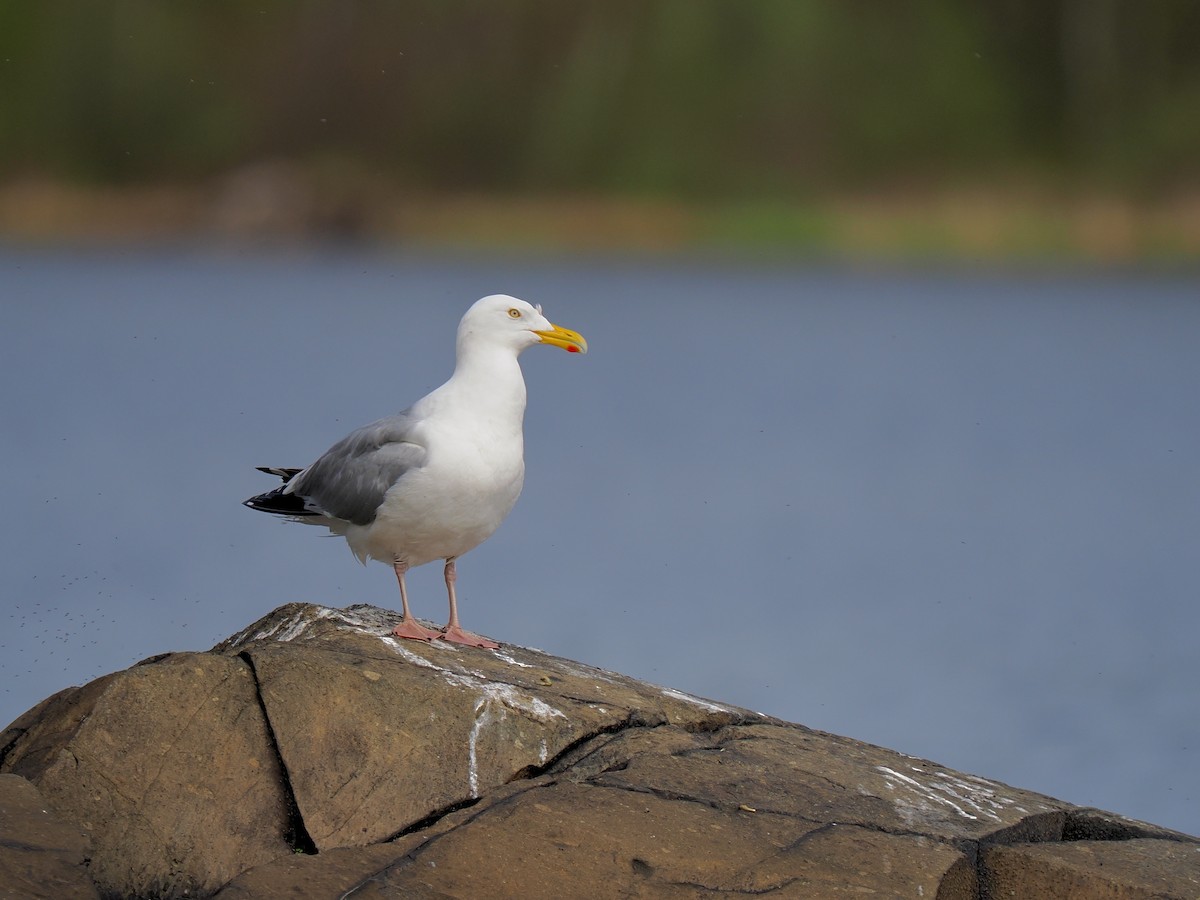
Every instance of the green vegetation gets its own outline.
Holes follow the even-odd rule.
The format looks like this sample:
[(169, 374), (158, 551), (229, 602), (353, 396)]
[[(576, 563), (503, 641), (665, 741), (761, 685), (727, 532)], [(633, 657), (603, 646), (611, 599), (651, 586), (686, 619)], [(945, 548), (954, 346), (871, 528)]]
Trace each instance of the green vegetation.
[(819, 248), (839, 238), (825, 210), (832, 197), (940, 193), (989, 185), (1003, 198), (1014, 184), (1041, 192), (1042, 204), (1098, 193), (1154, 204), (1200, 185), (1200, 4), (1170, 0), (623, 0), (468, 2), (460, 0), (213, 0), (170, 3), (142, 0), (87, 4), (20, 3), (0, 1), (0, 185), (30, 178), (90, 185), (198, 184), (253, 162), (287, 160), (317, 181), (431, 196), (604, 196), (716, 206), (725, 212), (711, 232), (737, 241), (798, 242)]

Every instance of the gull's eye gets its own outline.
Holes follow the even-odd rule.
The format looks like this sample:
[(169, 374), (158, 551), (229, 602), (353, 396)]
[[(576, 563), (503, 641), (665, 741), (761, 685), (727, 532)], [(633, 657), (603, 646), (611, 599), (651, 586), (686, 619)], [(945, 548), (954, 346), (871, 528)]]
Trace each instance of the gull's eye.
[(511, 308), (507, 311), (509, 316), (514, 319), (519, 319), (521, 316), (521, 311), (516, 308)]

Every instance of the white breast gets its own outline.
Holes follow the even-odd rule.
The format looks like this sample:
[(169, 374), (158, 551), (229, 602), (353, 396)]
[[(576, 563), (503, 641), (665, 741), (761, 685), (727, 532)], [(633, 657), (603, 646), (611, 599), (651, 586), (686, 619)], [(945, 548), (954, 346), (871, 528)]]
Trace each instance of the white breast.
[(413, 567), (438, 559), (460, 556), (482, 543), (496, 530), (513, 507), (520, 494), (524, 477), (523, 446), (520, 421), (505, 423), (505, 428), (481, 427), (476, 419), (469, 428), (458, 427), (455, 418), (445, 422), (431, 421), (427, 430), (428, 463), (405, 474), (385, 497), (375, 521), (366, 527), (353, 526), (345, 532), (347, 541), (360, 559), (373, 558), (389, 564), (398, 559)]

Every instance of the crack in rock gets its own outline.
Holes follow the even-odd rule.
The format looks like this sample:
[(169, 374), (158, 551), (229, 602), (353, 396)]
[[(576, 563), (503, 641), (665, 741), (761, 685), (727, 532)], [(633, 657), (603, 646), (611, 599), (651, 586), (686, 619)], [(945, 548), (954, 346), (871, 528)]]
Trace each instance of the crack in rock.
[(262, 715), (271, 750), (279, 766), (281, 785), (283, 791), (287, 818), (283, 837), (292, 847), (306, 855), (316, 855), (319, 851), (304, 822), (287, 766), (278, 741), (262, 691), (262, 686), (251, 655), (247, 652), (241, 652), (236, 656), (247, 665), (254, 683), (255, 693)]

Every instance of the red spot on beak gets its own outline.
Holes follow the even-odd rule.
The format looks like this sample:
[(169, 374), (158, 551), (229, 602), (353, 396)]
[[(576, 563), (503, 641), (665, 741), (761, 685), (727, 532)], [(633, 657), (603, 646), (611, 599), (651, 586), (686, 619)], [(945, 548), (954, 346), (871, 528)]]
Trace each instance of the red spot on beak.
[(576, 353), (580, 352), (579, 348), (572, 345), (567, 347), (568, 352)]

